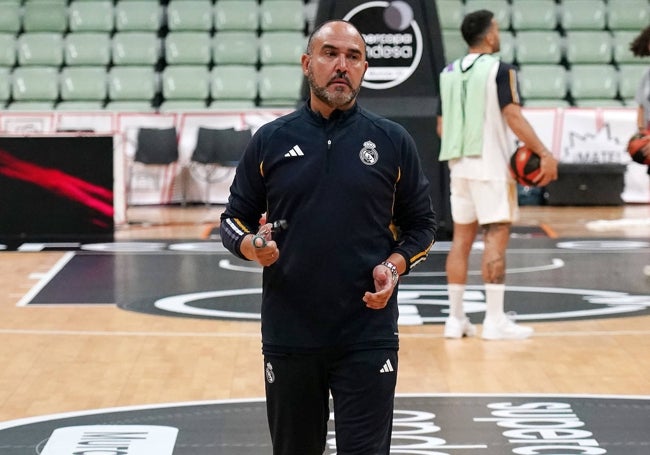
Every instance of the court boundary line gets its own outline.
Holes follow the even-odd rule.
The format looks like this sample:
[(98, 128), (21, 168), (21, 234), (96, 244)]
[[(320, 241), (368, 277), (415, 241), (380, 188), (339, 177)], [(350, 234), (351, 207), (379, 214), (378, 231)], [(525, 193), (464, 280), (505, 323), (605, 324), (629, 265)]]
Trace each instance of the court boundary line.
[[(88, 330), (72, 330), (0, 329), (0, 334), (5, 335), (63, 336), (76, 336), (121, 337), (127, 336), (132, 337), (186, 338), (191, 337), (220, 338), (257, 337), (261, 339), (261, 334), (257, 332), (253, 333), (245, 332), (162, 332), (128, 331)], [(537, 338), (564, 337), (587, 337), (610, 336), (637, 336), (650, 335), (650, 329), (646, 330), (611, 330), (585, 331), (581, 330), (569, 331), (555, 331), (535, 332), (531, 339)], [(444, 338), (443, 333), (400, 333), (399, 338)]]
[[(225, 404), (240, 404), (255, 403), (260, 404), (265, 403), (265, 397), (249, 397), (225, 399), (172, 402), (122, 406), (73, 411), (28, 417), (0, 422), (0, 430), (5, 430), (17, 427), (57, 420), (92, 416), (101, 414), (166, 409), (193, 406), (207, 406)], [(650, 395), (599, 394), (543, 393), (467, 393), (463, 392), (457, 393), (445, 392), (447, 393), (396, 393), (395, 398), (488, 398), (495, 397), (532, 398), (559, 398), (590, 399), (627, 400), (650, 400)]]
[(48, 271), (42, 274), (39, 274), (41, 277), (37, 283), (29, 289), (29, 290), (18, 302), (15, 306), (22, 307), (26, 307), (29, 303), (65, 266), (75, 256), (75, 252), (66, 252)]

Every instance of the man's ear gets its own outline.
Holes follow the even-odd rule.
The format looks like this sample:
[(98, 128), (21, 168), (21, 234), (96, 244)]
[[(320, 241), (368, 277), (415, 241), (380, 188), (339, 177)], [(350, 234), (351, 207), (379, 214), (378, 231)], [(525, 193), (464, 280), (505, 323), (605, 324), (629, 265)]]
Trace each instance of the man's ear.
[(301, 58), (301, 64), (304, 77), (308, 75), (309, 65), (311, 60), (311, 56), (308, 54), (303, 54)]

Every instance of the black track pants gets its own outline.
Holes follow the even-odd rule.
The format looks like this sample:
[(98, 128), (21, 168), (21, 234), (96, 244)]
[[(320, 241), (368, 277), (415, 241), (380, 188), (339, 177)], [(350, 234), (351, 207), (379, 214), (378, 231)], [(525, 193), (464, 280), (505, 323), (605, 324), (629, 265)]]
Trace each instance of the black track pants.
[[(398, 358), (396, 349), (341, 351), (313, 354), (265, 355), (264, 363), (266, 384), (267, 412), (272, 441), (274, 455), (320, 455), (329, 447), (328, 454), (336, 451), (337, 455), (389, 455), (395, 389), (397, 374)], [(334, 450), (334, 435), (328, 433), (327, 421), (330, 417), (329, 400), (330, 392), (333, 398), (336, 445)]]

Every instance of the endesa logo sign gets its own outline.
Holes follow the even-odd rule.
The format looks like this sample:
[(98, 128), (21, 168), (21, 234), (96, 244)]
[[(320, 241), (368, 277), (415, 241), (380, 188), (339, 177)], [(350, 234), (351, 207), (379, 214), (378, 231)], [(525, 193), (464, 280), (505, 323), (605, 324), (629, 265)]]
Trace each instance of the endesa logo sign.
[(423, 40), (421, 30), (414, 18), (414, 13), (412, 7), (404, 1), (370, 1), (357, 6), (347, 13), (342, 19), (352, 22), (361, 32), (367, 45), (367, 55), (369, 66), (362, 85), (367, 88), (380, 90), (392, 88), (399, 85), (410, 77), (418, 66), (422, 57), (423, 49)]
[(54, 430), (40, 455), (154, 455), (172, 455), (178, 432), (177, 428), (164, 426), (120, 425), (91, 425), (85, 426), (62, 427)]

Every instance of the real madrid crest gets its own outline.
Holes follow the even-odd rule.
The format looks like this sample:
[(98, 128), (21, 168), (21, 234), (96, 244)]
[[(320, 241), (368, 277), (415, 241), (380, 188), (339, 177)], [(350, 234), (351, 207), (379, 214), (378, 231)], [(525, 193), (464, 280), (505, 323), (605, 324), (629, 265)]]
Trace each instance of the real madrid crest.
[(377, 163), (378, 159), (378, 153), (376, 149), (376, 145), (371, 141), (367, 141), (363, 143), (363, 147), (360, 151), (359, 155), (360, 159), (364, 164), (369, 165), (373, 165)]
[(269, 361), (266, 365), (265, 373), (266, 379), (269, 384), (272, 384), (275, 380), (275, 374), (274, 374), (272, 365)]

